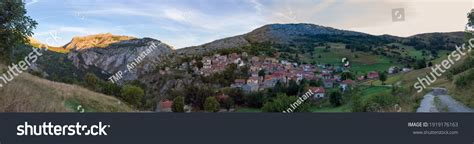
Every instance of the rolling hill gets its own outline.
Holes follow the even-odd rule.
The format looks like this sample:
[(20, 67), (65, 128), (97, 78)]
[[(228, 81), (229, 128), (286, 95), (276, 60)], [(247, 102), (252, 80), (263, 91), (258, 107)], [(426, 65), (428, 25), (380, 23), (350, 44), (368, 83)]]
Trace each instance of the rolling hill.
[[(27, 73), (22, 73), (12, 81), (0, 89), (0, 112), (78, 112), (77, 107), (80, 106), (85, 109), (85, 112), (130, 112), (132, 111), (131, 107), (114, 97), (94, 92), (79, 86), (55, 82), (40, 78)], [(1, 70), (5, 68), (5, 65), (0, 65)]]

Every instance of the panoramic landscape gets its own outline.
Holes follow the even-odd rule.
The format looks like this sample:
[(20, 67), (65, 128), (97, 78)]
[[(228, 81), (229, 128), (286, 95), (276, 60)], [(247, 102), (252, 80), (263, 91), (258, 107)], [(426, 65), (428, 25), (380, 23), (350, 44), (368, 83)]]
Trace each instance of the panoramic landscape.
[[(139, 35), (128, 35), (123, 33), (105, 32), (75, 35), (70, 39), (62, 38), (65, 44), (58, 44), (56, 33), (47, 33), (40, 37), (33, 33), (33, 29), (48, 24), (29, 16), (28, 3), (7, 0), (2, 6), (18, 6), (12, 11), (20, 14), (4, 18), (9, 21), (2, 22), (2, 54), (0, 68), (2, 72), (0, 94), (0, 112), (197, 112), (317, 112), (474, 112), (474, 55), (471, 51), (474, 43), (472, 32), (474, 24), (474, 12), (471, 10), (463, 12), (462, 16), (466, 22), (460, 31), (433, 31), (404, 36), (385, 34), (375, 34), (304, 21), (265, 23), (247, 31), (241, 31), (197, 44), (186, 44), (173, 45), (164, 39)], [(87, 16), (78, 14), (79, 19), (87, 19)], [(160, 26), (144, 25), (150, 29)], [(2, 11), (2, 21), (6, 12)]]

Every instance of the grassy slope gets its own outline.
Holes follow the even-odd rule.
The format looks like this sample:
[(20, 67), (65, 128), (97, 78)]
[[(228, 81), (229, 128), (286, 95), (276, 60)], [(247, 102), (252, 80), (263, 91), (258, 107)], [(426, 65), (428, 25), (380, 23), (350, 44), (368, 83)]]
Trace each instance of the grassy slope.
[[(430, 92), (430, 87), (442, 87), (448, 89), (448, 93), (456, 99), (465, 104), (471, 107), (474, 107), (474, 98), (472, 94), (474, 93), (474, 89), (470, 88), (462, 89), (456, 88), (453, 82), (448, 80), (444, 75), (440, 77), (432, 84), (426, 89), (419, 93), (417, 93), (413, 86), (418, 80), (416, 79), (419, 77), (423, 77), (427, 75), (431, 72), (432, 69), (426, 68), (424, 69), (416, 70), (406, 73), (394, 75), (390, 76), (385, 83), (388, 84), (394, 84), (398, 82), (401, 82), (403, 86), (407, 88), (410, 91), (406, 94), (414, 99), (414, 101), (406, 102), (405, 105), (410, 105), (415, 107), (426, 93)], [(374, 85), (379, 85), (382, 83), (378, 80), (375, 80), (371, 83)], [(370, 85), (371, 81), (363, 83), (366, 85)], [(456, 79), (457, 75), (453, 78)]]
[[(351, 50), (345, 48), (345, 45), (340, 43), (330, 43), (331, 48), (328, 52), (324, 52), (325, 47), (320, 47), (316, 48), (314, 53), (312, 57), (308, 54), (304, 54), (303, 60), (309, 63), (313, 61), (324, 64), (330, 64), (341, 65), (342, 58), (348, 58), (351, 62), (351, 70), (357, 75), (364, 75), (371, 71), (386, 71), (391, 66), (399, 66), (402, 64), (392, 63), (390, 58), (378, 55), (375, 55), (371, 53), (363, 52), (359, 51), (351, 52)], [(318, 57), (321, 55), (321, 58)]]
[(30, 44), (32, 46), (36, 48), (45, 48), (47, 47), (49, 51), (51, 51), (59, 53), (67, 53), (71, 50), (60, 47), (56, 47), (47, 45), (42, 43), (35, 39), (31, 38), (29, 38)]
[[(78, 105), (84, 107), (86, 112), (129, 112), (133, 110), (130, 107), (119, 100), (117, 98), (94, 92), (78, 86), (55, 82), (50, 81), (33, 76), (27, 73), (23, 73), (0, 89), (0, 112), (75, 112)], [(4, 68), (6, 66), (0, 66), (0, 68)]]

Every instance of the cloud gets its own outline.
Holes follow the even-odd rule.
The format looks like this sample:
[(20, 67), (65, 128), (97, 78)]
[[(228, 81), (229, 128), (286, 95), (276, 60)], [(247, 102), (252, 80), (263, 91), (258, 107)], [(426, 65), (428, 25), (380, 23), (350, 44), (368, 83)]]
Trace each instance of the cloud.
[[(57, 31), (66, 38), (75, 36), (107, 32), (125, 35), (133, 34), (137, 37), (143, 37), (147, 36), (161, 40), (177, 47), (197, 45), (209, 42), (216, 39), (242, 34), (264, 25), (274, 23), (310, 23), (343, 29), (360, 31), (373, 34), (389, 34), (403, 36), (425, 32), (436, 31), (452, 31), (462, 29), (466, 22), (466, 14), (468, 9), (472, 8), (470, 0), (459, 0), (447, 1), (435, 0), (436, 2), (425, 0), (276, 0), (232, 0), (226, 1), (210, 0), (188, 1), (171, 1), (165, 0), (161, 1), (135, 0), (80, 0), (71, 0), (67, 1), (45, 1), (34, 7), (28, 7), (29, 12), (39, 21), (37, 36), (47, 36), (48, 32)], [(398, 23), (392, 22), (391, 13), (392, 8), (405, 8), (406, 20)], [(85, 17), (85, 20), (78, 21), (78, 17)], [(40, 0), (31, 0), (32, 4), (37, 2)], [(47, 20), (40, 19), (48, 16)]]
[(28, 6), (36, 3), (40, 1), (38, 0), (25, 0), (24, 3), (25, 1), (25, 6)]
[(193, 12), (189, 11), (177, 10), (179, 9), (173, 8), (163, 9), (163, 17), (176, 21), (183, 22), (189, 22), (189, 19), (193, 17)]

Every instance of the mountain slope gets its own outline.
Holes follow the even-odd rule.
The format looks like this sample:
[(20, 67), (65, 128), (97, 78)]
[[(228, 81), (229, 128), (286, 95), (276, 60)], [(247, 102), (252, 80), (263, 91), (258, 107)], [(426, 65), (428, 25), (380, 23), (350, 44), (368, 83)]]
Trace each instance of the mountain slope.
[[(26, 73), (22, 73), (17, 77), (0, 89), (0, 112), (77, 112), (77, 108), (80, 104), (85, 110), (85, 112), (129, 112), (133, 110), (130, 107), (114, 97), (94, 92), (79, 86), (55, 82), (39, 78)], [(6, 68), (2, 64), (0, 68)]]
[(62, 46), (66, 49), (70, 50), (72, 49), (79, 50), (91, 48), (104, 48), (110, 45), (111, 44), (119, 42), (128, 40), (135, 39), (134, 37), (126, 36), (122, 36), (114, 35), (110, 33), (106, 33), (104, 34), (100, 34), (92, 35), (81, 37), (74, 37), (69, 43), (64, 46)]
[(350, 36), (365, 36), (369, 34), (367, 34), (358, 32), (342, 30), (337, 29), (313, 24), (307, 24), (304, 23), (300, 24), (269, 24), (254, 30), (252, 32), (245, 34), (246, 39), (252, 42), (260, 43), (265, 42), (270, 42), (274, 43), (287, 44), (291, 42), (300, 37), (310, 36), (323, 35), (327, 35)]
[(312, 24), (301, 23), (299, 24), (270, 24), (263, 26), (245, 34), (222, 39), (207, 43), (202, 45), (183, 48), (177, 50), (177, 53), (181, 55), (190, 55), (200, 53), (205, 53), (220, 49), (236, 48), (240, 48), (245, 46), (249, 46), (256, 43), (270, 43), (287, 45), (306, 40), (321, 36), (350, 37), (364, 37), (369, 37), (373, 35), (371, 35), (359, 32), (343, 30)]
[(147, 38), (137, 39), (125, 40), (110, 44), (103, 48), (75, 49), (68, 53), (67, 58), (72, 61), (77, 68), (84, 69), (88, 69), (91, 67), (96, 67), (101, 69), (104, 74), (112, 75), (120, 71), (124, 72), (123, 80), (135, 80), (142, 74), (152, 71), (160, 62), (174, 52), (174, 49), (158, 40)]
[(50, 46), (46, 44), (42, 43), (39, 41), (35, 39), (30, 37), (29, 40), (29, 44), (34, 47), (39, 48), (48, 48), (49, 51), (51, 51), (59, 53), (68, 53), (69, 51), (69, 50), (62, 47), (58, 47)]

